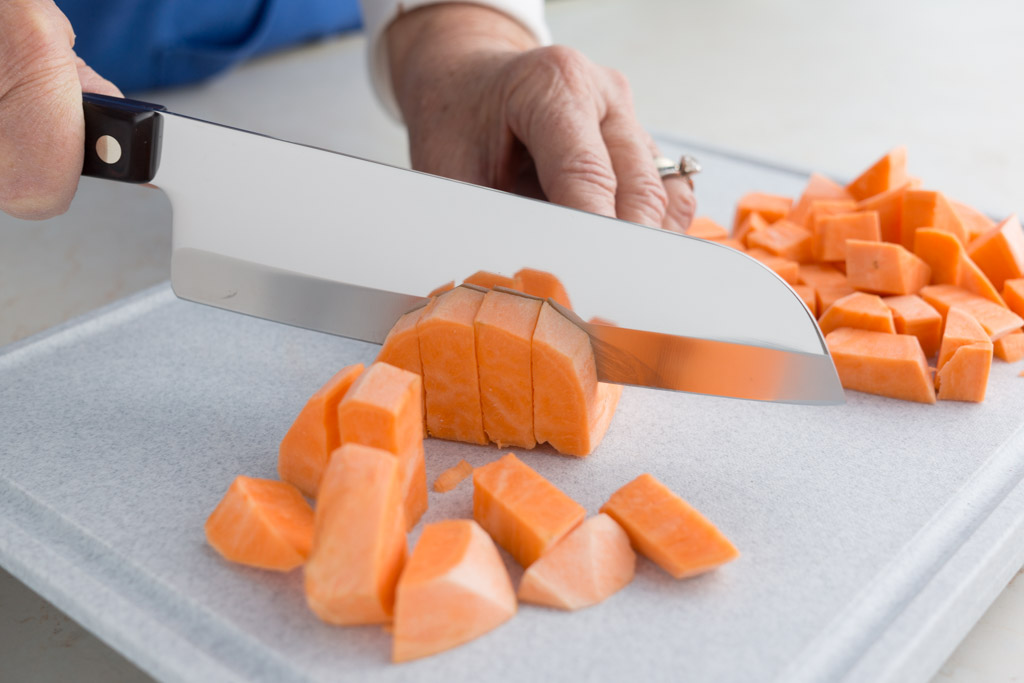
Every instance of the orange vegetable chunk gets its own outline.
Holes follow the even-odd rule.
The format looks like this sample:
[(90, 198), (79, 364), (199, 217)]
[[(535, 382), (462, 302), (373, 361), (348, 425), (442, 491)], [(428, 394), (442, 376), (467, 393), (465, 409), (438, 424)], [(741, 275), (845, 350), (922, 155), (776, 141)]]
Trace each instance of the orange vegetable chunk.
[(899, 146), (889, 152), (861, 174), (846, 187), (847, 191), (856, 199), (860, 201), (904, 185), (908, 180), (906, 167), (907, 159), (906, 147)]
[(426, 524), (398, 583), (393, 634), (392, 658), (394, 662), (403, 662), (439, 653), (470, 641), (499, 626), (516, 614), (517, 604), (510, 578), (500, 555), (491, 538), (472, 520), (458, 519)]
[(992, 342), (1020, 328), (1024, 323), (1024, 319), (1006, 308), (966, 290), (952, 285), (932, 285), (921, 289), (919, 295), (945, 318), (950, 308), (954, 306), (963, 308), (979, 322), (988, 334)]
[(528, 567), (581, 522), (585, 516), (585, 509), (569, 497), (541, 475), (520, 460), (510, 452), (498, 460), (474, 469), (473, 515), (477, 522), (524, 567)]
[(486, 445), (487, 441), (483, 426), (476, 355), (474, 320), (485, 293), (472, 287), (459, 286), (434, 298), (425, 309), (417, 325), (425, 389), (427, 428), (430, 435), (439, 438)]
[(521, 289), (524, 293), (544, 299), (552, 299), (566, 308), (572, 309), (567, 291), (559, 279), (549, 272), (524, 267), (515, 273), (515, 277), (520, 281)]
[(847, 284), (841, 284), (843, 285), (827, 286), (816, 288), (815, 292), (818, 315), (822, 315), (839, 300), (856, 292), (854, 289)]
[(416, 327), (426, 307), (420, 307), (401, 316), (389, 332), (376, 358), (376, 362), (383, 362), (422, 376), (422, 366), (420, 356), (418, 335)]
[(988, 335), (976, 319), (965, 310), (954, 306), (947, 313), (937, 365), (937, 369), (941, 369), (952, 357), (961, 346), (990, 341)]
[(816, 297), (814, 288), (808, 285), (798, 285), (791, 285), (794, 290), (808, 308), (811, 314), (817, 317), (816, 306)]
[(306, 497), (315, 498), (330, 454), (340, 445), (337, 421), (337, 408), (344, 396), (358, 376), (362, 373), (364, 367), (361, 363), (348, 366), (339, 371), (309, 399), (280, 444), (278, 464), (278, 474), (281, 479), (296, 486)]
[(534, 423), (536, 443), (550, 443), (560, 454), (587, 456), (597, 447), (609, 426), (622, 391), (621, 385), (598, 383), (595, 361), (589, 335), (545, 301), (541, 308), (534, 331), (531, 347)]
[(445, 292), (452, 290), (455, 286), (455, 281), (450, 281), (441, 285), (440, 285), (431, 291), (427, 296), (431, 298), (435, 297)]
[(774, 255), (801, 263), (812, 261), (814, 257), (813, 250), (813, 236), (810, 230), (800, 225), (781, 219), (766, 228), (750, 233), (747, 238), (747, 246), (752, 249), (762, 249)]
[(931, 284), (954, 284), (1000, 305), (1004, 303), (997, 290), (982, 271), (972, 260), (959, 240), (951, 233), (933, 228), (918, 228), (915, 234), (914, 252), (932, 268)]
[(1019, 330), (1005, 336), (994, 342), (994, 353), (996, 357), (1006, 362), (1015, 362), (1024, 358), (1024, 331)]
[(419, 375), (379, 361), (373, 364), (358, 378), (340, 404), (337, 412), (341, 444), (353, 443), (385, 450), (397, 459), (402, 492), (405, 520), (410, 529), (416, 524), (427, 508), (428, 502), (423, 442), (422, 399), (422, 381)]
[(799, 275), (799, 283), (811, 286), (816, 289), (821, 287), (840, 286), (846, 286), (847, 282), (845, 274), (831, 265), (825, 264), (804, 264), (800, 266)]
[(396, 584), (405, 562), (407, 549), (398, 460), (388, 451), (348, 442), (332, 455), (324, 477), (315, 515), (315, 532), (313, 550), (305, 568), (305, 591), (308, 605), (317, 616), (326, 622), (344, 625), (387, 623), (392, 617)]
[(799, 277), (800, 265), (797, 261), (781, 257), (759, 248), (754, 248), (747, 251), (747, 255), (759, 261), (778, 275), (784, 280), (791, 284), (798, 284)]
[(466, 460), (462, 459), (454, 466), (443, 471), (435, 480), (433, 487), (434, 491), (442, 493), (448, 492), (454, 489), (465, 479), (472, 475), (474, 469)]
[(650, 474), (645, 473), (618, 489), (600, 509), (621, 525), (635, 549), (677, 579), (693, 576), (715, 568), (737, 558), (740, 554), (733, 544), (708, 520), (685, 501)]
[(1002, 296), (1007, 307), (1017, 315), (1024, 317), (1024, 278), (1017, 278), (1010, 280), (1006, 280), (1003, 287)]
[(989, 341), (966, 345), (957, 349), (953, 356), (936, 374), (936, 381), (939, 399), (972, 402), (982, 402), (985, 397), (992, 361), (993, 344)]
[(906, 190), (903, 202), (903, 209), (901, 219), (901, 244), (908, 249), (912, 249), (914, 245), (914, 234), (917, 229), (923, 227), (930, 227), (952, 233), (962, 244), (967, 242), (967, 230), (944, 195), (939, 192), (916, 189)]
[(877, 211), (828, 215), (822, 216), (814, 222), (814, 256), (819, 261), (846, 261), (846, 240), (853, 239), (868, 241), (880, 241), (881, 237)]
[(827, 199), (812, 201), (808, 212), (804, 222), (804, 227), (813, 230), (814, 225), (819, 221), (828, 216), (855, 212), (859, 211), (857, 202), (851, 199)]
[(606, 514), (601, 513), (586, 520), (529, 567), (524, 573), (517, 594), (520, 601), (567, 610), (577, 610), (597, 604), (618, 591), (632, 581), (635, 574), (636, 555), (631, 547), (629, 538), (621, 526)]
[(525, 448), (535, 447), (533, 392), (531, 356), (532, 339), (543, 302), (539, 299), (491, 290), (484, 297), (474, 321), (483, 425), (487, 437), (501, 448), (510, 445)]
[(728, 230), (711, 219), (707, 217), (700, 216), (693, 219), (691, 223), (685, 232), (686, 235), (712, 241), (727, 239), (730, 236)]
[(793, 202), (792, 198), (777, 195), (758, 192), (750, 192), (741, 197), (737, 205), (733, 225), (734, 234), (747, 215), (753, 212), (759, 213), (764, 220), (770, 224), (784, 217), (790, 209)]
[(986, 233), (996, 226), (995, 221), (974, 208), (960, 202), (950, 199), (950, 203), (954, 211), (964, 225), (968, 232), (969, 242)]
[(879, 296), (862, 292), (855, 292), (838, 300), (828, 308), (819, 320), (819, 327), (825, 336), (837, 328), (849, 327), (886, 333), (895, 334), (896, 330), (892, 312)]
[(879, 216), (881, 239), (886, 242), (897, 243), (902, 243), (902, 218), (904, 197), (907, 190), (916, 187), (915, 183), (908, 182), (900, 187), (884, 192), (859, 202), (856, 211), (875, 211)]
[(521, 283), (514, 277), (510, 277), (487, 271), (482, 270), (474, 273), (464, 279), (465, 283), (479, 286), (488, 289), (495, 287), (503, 287), (517, 290), (521, 287)]
[(825, 339), (843, 386), (848, 389), (910, 401), (925, 403), (935, 403), (935, 393), (926, 358), (916, 337), (909, 335), (884, 333), (845, 327), (830, 332)]
[(897, 295), (913, 294), (929, 283), (931, 270), (927, 263), (900, 245), (883, 242), (871, 242), (851, 239), (846, 242), (846, 274), (849, 284), (858, 290)]
[(883, 303), (892, 310), (895, 327), (898, 334), (905, 334), (912, 335), (918, 338), (925, 356), (930, 358), (938, 351), (941, 338), (943, 321), (942, 316), (931, 306), (917, 295), (902, 295), (884, 298)]
[(982, 270), (995, 288), (1001, 289), (1007, 279), (1014, 279), (1024, 277), (1024, 231), (1015, 213), (1008, 217), (997, 226), (970, 243), (967, 251), (969, 256)]
[(285, 482), (238, 476), (229, 487), (226, 493), (205, 523), (205, 534), (210, 545), (227, 560), (264, 569), (288, 571), (302, 565), (310, 553), (313, 537), (313, 510), (296, 487)]
[(741, 223), (733, 229), (732, 238), (742, 244), (744, 248), (748, 247), (747, 242), (748, 237), (753, 233), (767, 228), (769, 224), (760, 213), (755, 211), (746, 215)]
[(852, 201), (853, 197), (846, 190), (843, 186), (817, 173), (811, 173), (806, 186), (798, 200), (791, 208), (785, 217), (788, 220), (806, 227), (811, 227), (806, 223), (813, 202), (821, 200), (839, 200)]

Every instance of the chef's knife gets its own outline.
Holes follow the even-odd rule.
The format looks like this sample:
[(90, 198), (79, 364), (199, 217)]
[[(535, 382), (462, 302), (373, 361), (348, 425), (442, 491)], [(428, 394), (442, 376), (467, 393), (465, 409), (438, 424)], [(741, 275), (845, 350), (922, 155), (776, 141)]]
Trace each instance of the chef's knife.
[[(168, 112), (159, 105), (89, 94), (83, 96), (86, 124), (84, 175), (158, 186), (167, 193), (173, 207), (172, 286), (178, 297), (272, 320), (380, 344), (395, 321), (438, 286), (482, 270), (508, 275), (526, 266), (554, 274), (569, 292), (579, 324), (591, 335), (601, 381), (750, 399), (817, 404), (841, 403), (844, 395), (817, 323), (790, 287), (762, 264), (725, 246), (460, 182), (280, 140)], [(585, 323), (595, 316), (611, 324)]]

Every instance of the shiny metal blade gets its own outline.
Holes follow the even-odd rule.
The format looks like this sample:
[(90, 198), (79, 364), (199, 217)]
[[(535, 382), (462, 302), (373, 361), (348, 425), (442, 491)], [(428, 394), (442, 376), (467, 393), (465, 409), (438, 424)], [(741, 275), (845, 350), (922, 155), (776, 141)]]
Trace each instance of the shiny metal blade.
[(180, 297), (282, 322), (379, 343), (401, 313), (417, 305), (432, 289), (482, 270), (508, 276), (525, 266), (556, 275), (569, 293), (575, 314), (585, 321), (597, 317), (610, 324), (583, 324), (594, 340), (601, 380), (758, 400), (818, 403), (842, 402), (842, 390), (817, 325), (792, 289), (760, 263), (724, 246), (450, 180), (286, 142), (164, 112), (162, 158), (154, 183), (166, 191), (173, 205), (172, 285)]

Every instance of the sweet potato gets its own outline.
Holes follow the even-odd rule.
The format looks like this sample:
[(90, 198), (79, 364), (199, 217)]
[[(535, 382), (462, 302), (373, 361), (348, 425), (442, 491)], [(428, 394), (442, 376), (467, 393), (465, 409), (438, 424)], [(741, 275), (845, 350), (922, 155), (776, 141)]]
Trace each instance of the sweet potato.
[(1024, 317), (1024, 278), (1018, 278), (1010, 280), (1006, 280), (1003, 287), (1002, 296), (1007, 307), (1017, 315)]
[(954, 306), (948, 312), (945, 321), (937, 365), (937, 369), (941, 369), (952, 357), (959, 347), (977, 343), (990, 341), (988, 335), (976, 319), (965, 310)]
[(737, 205), (733, 225), (734, 234), (747, 215), (753, 212), (759, 213), (764, 220), (770, 224), (784, 217), (792, 205), (792, 198), (759, 192), (750, 192), (741, 197)]
[(491, 289), (495, 287), (503, 287), (509, 289), (519, 290), (522, 286), (520, 281), (515, 277), (506, 276), (488, 271), (481, 270), (474, 273), (464, 279), (464, 283), (478, 286), (487, 289)]
[(357, 377), (362, 373), (364, 367), (361, 363), (345, 367), (337, 373), (310, 398), (286, 434), (279, 447), (278, 472), (281, 479), (294, 485), (306, 496), (315, 498), (329, 456), (340, 444), (337, 420), (337, 409), (343, 397)]
[(894, 334), (896, 333), (892, 312), (878, 295), (861, 292), (856, 292), (838, 300), (828, 308), (819, 320), (819, 326), (823, 334), (827, 335), (830, 331), (843, 327), (848, 327)]
[(422, 366), (420, 356), (418, 335), (416, 327), (425, 309), (425, 305), (401, 316), (389, 332), (376, 358), (376, 362), (383, 362), (422, 376)]
[(585, 509), (510, 452), (499, 460), (474, 469), (473, 518), (524, 567), (528, 567), (583, 520), (585, 516)]
[(996, 289), (1002, 289), (1006, 280), (1024, 277), (1024, 231), (1015, 213), (1008, 217), (994, 228), (971, 242), (967, 250), (968, 255), (981, 269)]
[(744, 249), (748, 246), (747, 241), (751, 234), (769, 227), (769, 223), (759, 212), (753, 211), (746, 215), (742, 221), (732, 230), (732, 238), (740, 243)]
[(858, 211), (873, 211), (878, 213), (881, 237), (883, 241), (894, 243), (902, 243), (902, 221), (903, 203), (906, 191), (917, 186), (909, 181), (903, 185), (868, 198), (858, 203), (856, 209)]
[(949, 199), (951, 206), (964, 225), (968, 233), (969, 243), (989, 231), (996, 226), (995, 221), (979, 211), (967, 205), (957, 201)]
[(433, 487), (434, 491), (441, 493), (445, 493), (454, 489), (465, 479), (472, 475), (473, 467), (464, 459), (459, 461), (456, 465), (443, 471), (435, 480)]
[(313, 539), (314, 521), (313, 510), (296, 487), (285, 482), (237, 476), (206, 522), (205, 532), (208, 543), (227, 560), (264, 569), (288, 571), (303, 564), (309, 554)]
[(567, 535), (524, 572), (517, 594), (521, 601), (567, 610), (577, 610), (597, 604), (626, 586), (634, 578), (636, 557), (626, 533), (610, 516), (602, 513), (586, 520)]
[(1019, 330), (1005, 336), (994, 342), (993, 347), (994, 355), (998, 358), (1006, 362), (1015, 362), (1024, 358), (1024, 331)]
[(685, 232), (686, 235), (712, 241), (717, 241), (726, 239), (730, 236), (728, 230), (711, 219), (703, 216), (699, 216), (694, 218)]
[(967, 230), (944, 195), (939, 192), (916, 189), (912, 189), (905, 192), (901, 220), (901, 244), (910, 251), (914, 245), (914, 232), (920, 227), (930, 227), (950, 232), (963, 244), (967, 241)]
[(782, 219), (765, 228), (751, 233), (747, 237), (746, 242), (749, 249), (762, 249), (774, 255), (800, 263), (813, 261), (813, 236), (810, 230), (788, 220)]
[(824, 216), (815, 222), (813, 233), (814, 258), (819, 261), (846, 261), (846, 240), (853, 239), (868, 241), (881, 241), (881, 236), (877, 211), (847, 213)]
[(867, 169), (845, 188), (856, 200), (861, 201), (868, 198), (904, 185), (908, 179), (906, 167), (907, 152), (905, 147), (901, 146), (893, 149)]
[(816, 297), (814, 288), (808, 285), (796, 284), (798, 285), (792, 285), (793, 290), (800, 298), (807, 307), (812, 316), (817, 317), (817, 310)]
[(893, 312), (893, 319), (897, 333), (912, 335), (918, 338), (925, 356), (930, 358), (938, 351), (941, 338), (943, 320), (941, 315), (931, 306), (917, 295), (903, 295), (883, 298), (883, 302)]
[(472, 520), (448, 520), (426, 525), (398, 582), (393, 633), (392, 661), (402, 662), (432, 655), (465, 643), (487, 633), (513, 617), (517, 609), (516, 597), (507, 570), (491, 538)]
[(737, 558), (740, 554), (726, 536), (694, 508), (650, 474), (645, 473), (618, 489), (600, 509), (621, 525), (635, 549), (677, 579), (693, 576), (713, 569)]
[(988, 341), (960, 346), (946, 364), (936, 372), (936, 382), (939, 400), (950, 400), (972, 402), (982, 402), (985, 397), (993, 353), (993, 343)]
[(761, 262), (787, 282), (791, 284), (798, 284), (800, 264), (796, 261), (775, 255), (759, 248), (752, 248), (746, 252), (747, 255)]
[(926, 358), (916, 337), (909, 335), (883, 333), (844, 327), (830, 332), (825, 338), (843, 386), (848, 389), (910, 401), (935, 404), (936, 398)]
[(551, 273), (544, 271), (528, 268), (523, 268), (515, 273), (515, 277), (520, 283), (521, 287), (520, 291), (542, 299), (551, 299), (568, 309), (572, 308), (567, 291), (561, 281)]
[(931, 270), (927, 263), (900, 245), (882, 242), (871, 242), (851, 239), (846, 242), (846, 274), (849, 284), (857, 290), (894, 295), (914, 294), (930, 281)]
[(813, 227), (807, 222), (812, 203), (821, 200), (841, 200), (850, 201), (854, 199), (845, 188), (837, 183), (817, 173), (811, 173), (806, 186), (796, 203), (792, 205), (790, 211), (786, 214), (785, 219), (808, 228)]
[(922, 288), (919, 295), (945, 318), (950, 307), (955, 306), (963, 308), (981, 324), (993, 342), (1020, 328), (1024, 323), (1024, 319), (1006, 308), (961, 288), (950, 285), (933, 285)]
[(954, 235), (946, 231), (933, 228), (918, 228), (915, 233), (914, 252), (932, 268), (931, 284), (954, 284), (1000, 305), (1005, 305), (996, 289), (986, 276), (970, 257), (964, 247)]

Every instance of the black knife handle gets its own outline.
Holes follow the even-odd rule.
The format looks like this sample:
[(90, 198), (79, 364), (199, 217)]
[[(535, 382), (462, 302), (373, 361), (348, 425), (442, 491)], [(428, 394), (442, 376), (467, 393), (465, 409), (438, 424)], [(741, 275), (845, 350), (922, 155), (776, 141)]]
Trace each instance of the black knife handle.
[(83, 92), (83, 107), (85, 122), (85, 151), (81, 175), (132, 183), (148, 183), (154, 179), (159, 165), (161, 144), (162, 118), (158, 113), (167, 110), (164, 106), (143, 102)]

